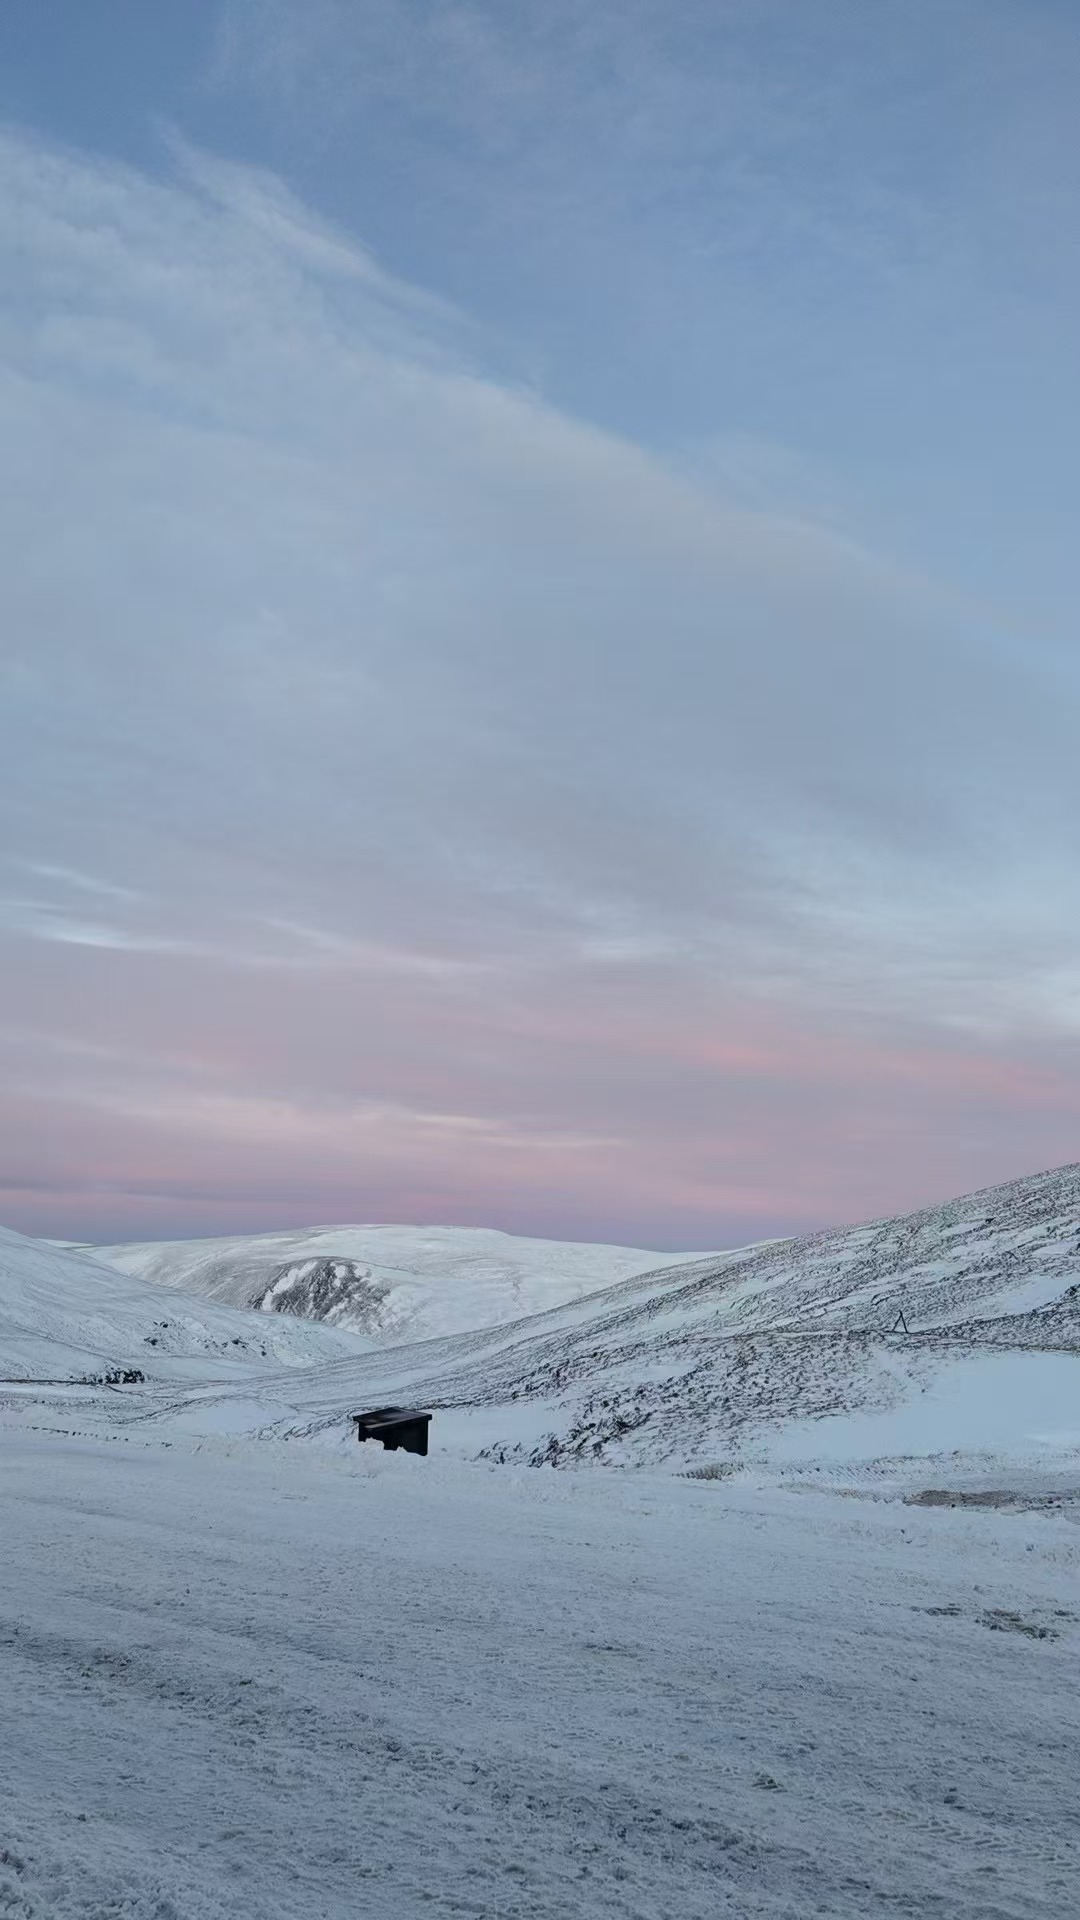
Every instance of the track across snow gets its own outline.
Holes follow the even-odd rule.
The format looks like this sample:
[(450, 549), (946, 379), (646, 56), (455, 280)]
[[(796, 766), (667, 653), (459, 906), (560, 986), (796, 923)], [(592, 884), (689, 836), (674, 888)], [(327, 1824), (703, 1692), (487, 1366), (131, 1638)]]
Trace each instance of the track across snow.
[(594, 1471), (569, 1475), (246, 1442), (195, 1453), (123, 1439), (85, 1443), (6, 1425), (0, 1437), (0, 1644), (6, 1734), (0, 1750), (0, 1916), (22, 1920), (343, 1920), (370, 1913), (406, 1920), (864, 1920), (880, 1915), (957, 1920), (1072, 1920), (1080, 1876), (1080, 1802), (1076, 1766), (1080, 1532), (1067, 1513), (965, 1512)]

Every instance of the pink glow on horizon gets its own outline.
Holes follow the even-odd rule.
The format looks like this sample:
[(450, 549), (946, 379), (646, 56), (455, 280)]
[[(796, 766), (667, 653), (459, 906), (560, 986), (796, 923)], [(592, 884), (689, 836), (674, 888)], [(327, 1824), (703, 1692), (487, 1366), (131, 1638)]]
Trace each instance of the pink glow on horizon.
[[(219, 984), (211, 1019), (188, 1002), (167, 1050), (130, 1072), (94, 1068), (83, 1083), (22, 1094), (5, 1116), (11, 1140), (0, 1218), (25, 1230), (76, 1238), (168, 1237), (362, 1219), (499, 1225), (511, 1230), (663, 1248), (718, 1245), (905, 1210), (1069, 1158), (1080, 1110), (1071, 1064), (1041, 1048), (990, 1051), (953, 1037), (851, 1031), (749, 1000), (678, 1007), (673, 996), (636, 1001), (623, 982), (597, 1017), (541, 1000), (492, 1003), (477, 1016), (413, 993), (372, 1006), (352, 989), (291, 1010), (291, 1026), (274, 1021), (274, 987), (261, 984), (244, 1007)], [(346, 1037), (340, 1087), (318, 1089), (343, 1033)], [(305, 1069), (290, 1089), (281, 1072), (291, 1061)], [(1031, 1145), (1017, 1161), (1017, 1116)]]

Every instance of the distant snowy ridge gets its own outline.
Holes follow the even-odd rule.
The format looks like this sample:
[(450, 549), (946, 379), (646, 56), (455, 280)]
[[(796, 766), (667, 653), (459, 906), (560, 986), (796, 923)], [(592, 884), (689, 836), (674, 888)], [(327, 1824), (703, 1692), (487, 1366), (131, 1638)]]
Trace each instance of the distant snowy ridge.
[(153, 1375), (199, 1374), (213, 1366), (230, 1371), (256, 1365), (265, 1371), (280, 1367), (310, 1366), (364, 1351), (366, 1342), (330, 1329), (288, 1320), (270, 1321), (177, 1293), (173, 1295), (91, 1259), (79, 1251), (47, 1244), (0, 1228), (0, 1378), (14, 1380), (80, 1377), (132, 1366)]
[(262, 1235), (85, 1248), (96, 1259), (161, 1286), (176, 1287), (238, 1307), (325, 1321), (386, 1345), (507, 1323), (589, 1295), (635, 1274), (671, 1264), (676, 1256), (615, 1246), (530, 1239), (487, 1229), (344, 1225)]

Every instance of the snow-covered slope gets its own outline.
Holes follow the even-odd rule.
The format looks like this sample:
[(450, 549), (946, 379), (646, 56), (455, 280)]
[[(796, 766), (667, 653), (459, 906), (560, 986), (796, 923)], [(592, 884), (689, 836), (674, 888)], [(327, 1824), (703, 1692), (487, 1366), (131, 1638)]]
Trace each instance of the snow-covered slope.
[(289, 1320), (267, 1320), (178, 1294), (165, 1296), (154, 1285), (122, 1274), (81, 1254), (0, 1229), (0, 1379), (65, 1379), (130, 1367), (166, 1378), (184, 1371), (230, 1373), (237, 1369), (309, 1366), (364, 1351), (365, 1342), (327, 1328)]
[(671, 1263), (672, 1256), (619, 1247), (529, 1239), (483, 1229), (341, 1226), (246, 1237), (96, 1247), (84, 1249), (96, 1259), (160, 1285), (185, 1289), (234, 1306), (327, 1321), (387, 1344), (505, 1323), (585, 1296), (633, 1274)]
[[(428, 1394), (463, 1404), (500, 1404), (534, 1410), (547, 1434), (509, 1436), (502, 1453), (534, 1459), (732, 1459), (775, 1448), (781, 1430), (802, 1421), (801, 1454), (886, 1451), (889, 1431), (827, 1429), (827, 1421), (915, 1408), (891, 1433), (903, 1436), (892, 1452), (947, 1451), (957, 1403), (967, 1409), (956, 1429), (956, 1446), (1006, 1443), (1010, 1405), (1016, 1410), (1018, 1443), (1042, 1436), (1080, 1444), (1080, 1170), (1072, 1165), (893, 1220), (771, 1245), (631, 1280), (569, 1312), (555, 1312), (467, 1355), (460, 1342), (445, 1372), (433, 1366)], [(892, 1332), (902, 1311), (909, 1332)], [(1054, 1355), (1067, 1356), (1064, 1366), (1042, 1363)]]

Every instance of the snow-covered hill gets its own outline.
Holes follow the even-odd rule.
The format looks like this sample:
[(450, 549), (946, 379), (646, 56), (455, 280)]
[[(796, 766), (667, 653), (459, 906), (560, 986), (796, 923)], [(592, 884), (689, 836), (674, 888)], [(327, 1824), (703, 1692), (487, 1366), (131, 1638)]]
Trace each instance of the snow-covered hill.
[(74, 1250), (55, 1247), (0, 1228), (0, 1379), (56, 1380), (134, 1368), (156, 1376), (228, 1374), (256, 1366), (262, 1370), (321, 1364), (363, 1351), (365, 1342), (327, 1328), (289, 1320), (267, 1320), (179, 1294), (165, 1296), (155, 1286), (123, 1274)]
[[(532, 1464), (662, 1465), (722, 1472), (774, 1467), (956, 1456), (960, 1462), (1069, 1460), (1080, 1470), (1080, 1169), (1073, 1165), (900, 1218), (694, 1260), (626, 1278), (602, 1291), (507, 1324), (336, 1358), (303, 1373), (265, 1372), (242, 1389), (210, 1368), (198, 1394), (152, 1383), (131, 1393), (131, 1420), (194, 1432), (246, 1431), (349, 1444), (348, 1412), (361, 1405), (419, 1400), (436, 1411), (432, 1441), (438, 1450)], [(285, 1315), (261, 1315), (268, 1330), (297, 1325)], [(108, 1419), (125, 1417), (112, 1395)]]
[(585, 1296), (633, 1274), (671, 1263), (672, 1256), (621, 1247), (530, 1239), (484, 1229), (341, 1226), (255, 1236), (85, 1248), (96, 1259), (159, 1285), (178, 1288), (238, 1307), (323, 1320), (387, 1345), (510, 1322)]
[[(508, 1325), (376, 1351), (274, 1385), (261, 1430), (301, 1436), (346, 1436), (345, 1414), (356, 1404), (418, 1398), (437, 1409), (434, 1444), (491, 1458), (536, 1463), (666, 1464), (729, 1471), (746, 1462), (861, 1460), (987, 1451), (1017, 1459), (1080, 1447), (1080, 1169), (1072, 1166), (892, 1220), (706, 1258), (630, 1278), (604, 1291)], [(208, 1390), (197, 1414), (206, 1429), (229, 1423), (227, 1387)], [(891, 1332), (902, 1310), (909, 1332)], [(160, 1410), (166, 1420), (178, 1411), (172, 1400)]]

